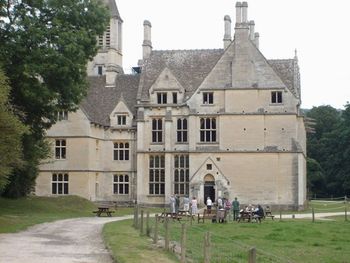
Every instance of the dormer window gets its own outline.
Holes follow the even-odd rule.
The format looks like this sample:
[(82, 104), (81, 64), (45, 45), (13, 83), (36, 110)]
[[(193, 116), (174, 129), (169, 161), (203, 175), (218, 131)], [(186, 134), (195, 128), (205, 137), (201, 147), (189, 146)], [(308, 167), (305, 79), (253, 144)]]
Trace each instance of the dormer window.
[(213, 92), (203, 92), (203, 104), (213, 104)]
[(161, 93), (157, 93), (157, 103), (160, 104), (167, 104), (167, 93), (159, 92)]
[(271, 92), (271, 103), (273, 104), (282, 103), (282, 91), (275, 91)]
[(173, 103), (173, 104), (177, 104), (178, 98), (177, 99), (177, 94), (178, 93), (174, 92), (172, 93)]
[(117, 115), (117, 125), (126, 125), (126, 115)]
[(68, 120), (68, 111), (60, 111), (58, 112), (57, 113), (57, 119), (60, 121), (64, 120)]

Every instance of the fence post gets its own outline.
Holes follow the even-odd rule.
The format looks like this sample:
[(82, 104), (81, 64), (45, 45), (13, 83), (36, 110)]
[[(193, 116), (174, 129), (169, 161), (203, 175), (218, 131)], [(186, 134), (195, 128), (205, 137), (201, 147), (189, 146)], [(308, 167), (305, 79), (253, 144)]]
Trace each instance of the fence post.
[(282, 221), (282, 212), (281, 207), (279, 211), (280, 217), (280, 221)]
[(135, 228), (138, 229), (139, 227), (139, 205), (136, 205), (136, 213)]
[(345, 221), (347, 221), (347, 196), (345, 196)]
[(165, 228), (165, 250), (167, 250), (168, 252), (169, 248), (169, 220), (167, 217), (164, 224)]
[(192, 226), (193, 217), (192, 210), (191, 208), (190, 213), (190, 225)]
[(314, 208), (312, 208), (312, 222), (315, 222), (315, 217)]
[(204, 237), (204, 252), (203, 250), (204, 254), (204, 263), (210, 263), (210, 232), (206, 232), (205, 236)]
[(252, 248), (248, 250), (248, 263), (256, 263), (256, 251), (255, 247), (252, 247)]
[(185, 257), (186, 255), (186, 226), (183, 222), (182, 226), (181, 241), (181, 263), (185, 263), (186, 261)]
[(133, 222), (133, 225), (132, 225), (135, 229), (136, 227), (136, 206), (134, 206)]
[(140, 235), (143, 235), (143, 230), (144, 226), (143, 221), (144, 223), (144, 212), (145, 211), (141, 210), (141, 214), (140, 229)]
[(154, 238), (153, 243), (156, 244), (157, 244), (158, 240), (158, 222), (159, 224), (158, 214), (156, 214), (155, 217), (155, 225), (154, 234)]
[(150, 236), (150, 231), (151, 233), (150, 224), (150, 213), (151, 212), (147, 211), (146, 222), (146, 234), (149, 238)]

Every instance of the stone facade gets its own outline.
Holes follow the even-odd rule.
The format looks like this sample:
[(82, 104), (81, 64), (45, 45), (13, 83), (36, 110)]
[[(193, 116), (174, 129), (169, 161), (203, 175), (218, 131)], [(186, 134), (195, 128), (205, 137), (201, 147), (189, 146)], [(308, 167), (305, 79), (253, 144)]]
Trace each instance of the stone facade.
[[(147, 205), (165, 205), (172, 194), (196, 196), (202, 205), (208, 195), (215, 199), (220, 196), (232, 200), (236, 195), (243, 205), (250, 203), (299, 208), (304, 206), (306, 198), (306, 135), (303, 117), (300, 113), (300, 78), (297, 58), (278, 60), (267, 60), (258, 49), (259, 34), (254, 31), (254, 21), (247, 21), (247, 3), (236, 2), (236, 21), (233, 41), (231, 37), (231, 18), (225, 15), (224, 49), (206, 50), (180, 50), (158, 51), (152, 50), (151, 33), (151, 23), (145, 20), (144, 27), (143, 57), (133, 75), (122, 74), (121, 47), (102, 47), (98, 55), (88, 66), (90, 88), (87, 98), (82, 102), (78, 111), (69, 113), (68, 119), (60, 121), (47, 132), (48, 139), (53, 141), (54, 157), (41, 166), (36, 188), (36, 195), (76, 194), (94, 201), (100, 200), (123, 202), (136, 202)], [(113, 12), (111, 23), (122, 24), (115, 2), (111, 0), (107, 3)], [(114, 43), (121, 43), (121, 27), (112, 37)], [(93, 69), (95, 64), (107, 69), (99, 72)]]

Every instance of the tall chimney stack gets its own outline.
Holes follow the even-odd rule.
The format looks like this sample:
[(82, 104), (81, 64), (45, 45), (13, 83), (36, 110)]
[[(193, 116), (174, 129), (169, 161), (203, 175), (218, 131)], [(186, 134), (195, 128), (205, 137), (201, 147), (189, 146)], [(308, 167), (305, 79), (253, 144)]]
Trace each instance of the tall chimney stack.
[(144, 26), (144, 39), (142, 47), (143, 47), (143, 59), (145, 59), (149, 58), (150, 55), (152, 50), (151, 33), (151, 23), (147, 20), (145, 20), (143, 24)]
[(254, 41), (255, 37), (255, 24), (254, 20), (251, 20), (249, 23), (249, 27), (250, 31), (249, 29), (250, 35), (249, 33), (250, 37), (250, 40)]
[(254, 35), (254, 41), (255, 45), (259, 50), (259, 37), (260, 37), (258, 32), (257, 31)]
[(224, 40), (224, 49), (226, 49), (230, 44), (232, 39), (231, 38), (231, 20), (230, 16), (226, 15), (224, 18), (225, 28), (225, 32), (223, 42)]
[(235, 4), (236, 10), (236, 24), (240, 24), (242, 21), (242, 6), (241, 2), (236, 2), (236, 6)]
[(248, 21), (248, 3), (246, 2), (242, 2), (242, 23), (247, 23)]

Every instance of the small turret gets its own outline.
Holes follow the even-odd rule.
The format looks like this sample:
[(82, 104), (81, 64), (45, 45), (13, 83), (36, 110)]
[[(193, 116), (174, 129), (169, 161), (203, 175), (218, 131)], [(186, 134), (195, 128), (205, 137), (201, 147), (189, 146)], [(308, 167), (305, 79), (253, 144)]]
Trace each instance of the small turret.
[(226, 15), (224, 18), (225, 28), (225, 32), (223, 41), (224, 43), (224, 49), (226, 49), (230, 44), (232, 39), (231, 34), (231, 20), (230, 16)]

